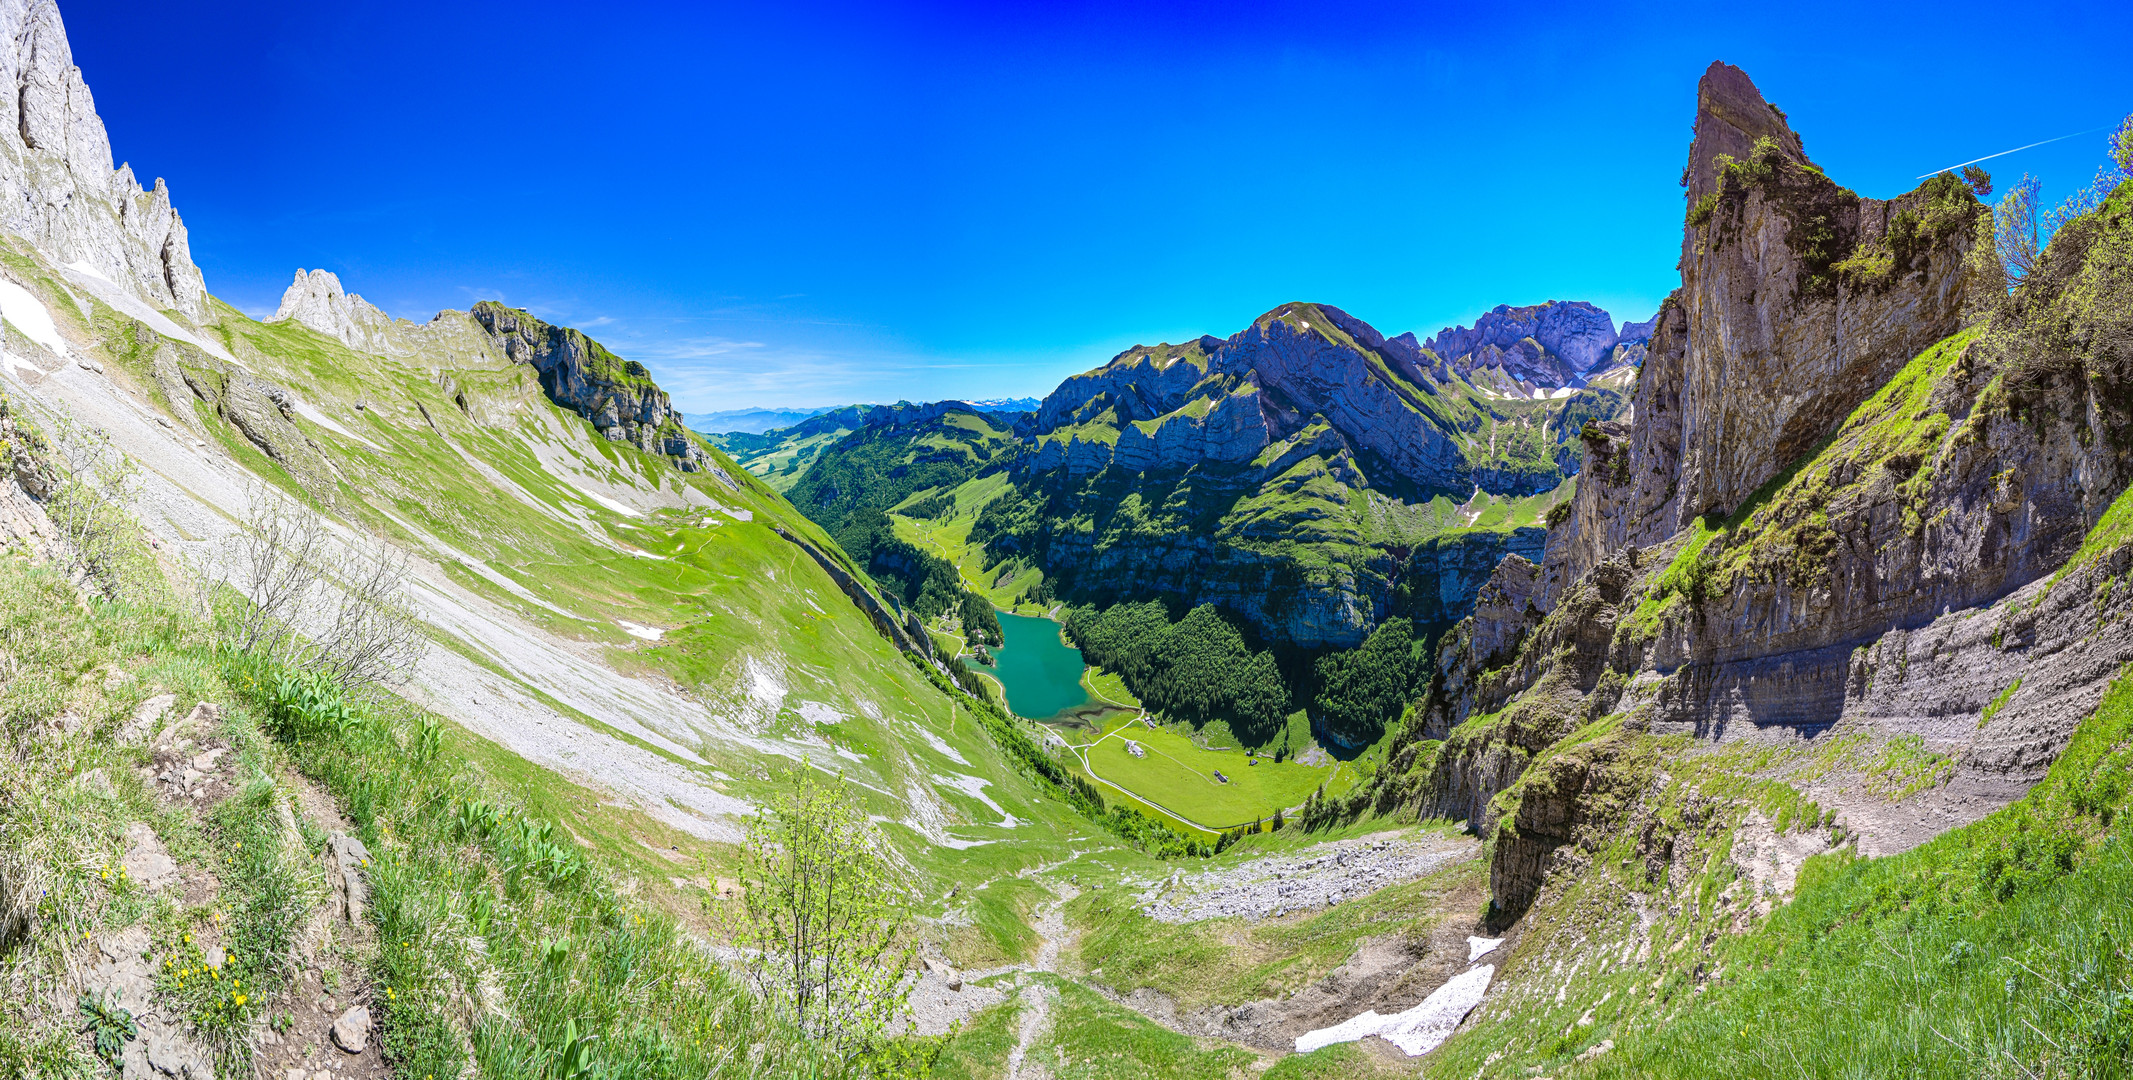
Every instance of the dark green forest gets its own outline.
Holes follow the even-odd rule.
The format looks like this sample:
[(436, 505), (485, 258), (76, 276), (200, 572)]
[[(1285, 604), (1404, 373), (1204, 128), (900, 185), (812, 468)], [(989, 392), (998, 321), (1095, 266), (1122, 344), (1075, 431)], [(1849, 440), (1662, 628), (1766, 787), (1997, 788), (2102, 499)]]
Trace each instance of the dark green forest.
[(1242, 633), (1211, 605), (1199, 605), (1173, 624), (1162, 601), (1118, 604), (1101, 610), (1089, 607), (1071, 609), (1066, 622), (1067, 632), (1087, 662), (1116, 672), (1148, 708), (1199, 725), (1215, 719), (1226, 719), (1240, 740), (1249, 746), (1263, 743), (1278, 734), (1288, 710), (1289, 691), (1271, 651), (1250, 649)]
[[(967, 595), (954, 565), (894, 536), (888, 516), (879, 509), (867, 508), (850, 513), (832, 535), (838, 544), (860, 564), (875, 581), (904, 605), (928, 620), (952, 609), (967, 616)], [(997, 619), (992, 622), (992, 632), (998, 634)]]
[(1360, 745), (1376, 741), (1422, 687), (1427, 670), (1427, 643), (1415, 634), (1413, 624), (1406, 618), (1393, 618), (1379, 625), (1359, 648), (1324, 655), (1315, 662), (1314, 719), (1343, 744)]

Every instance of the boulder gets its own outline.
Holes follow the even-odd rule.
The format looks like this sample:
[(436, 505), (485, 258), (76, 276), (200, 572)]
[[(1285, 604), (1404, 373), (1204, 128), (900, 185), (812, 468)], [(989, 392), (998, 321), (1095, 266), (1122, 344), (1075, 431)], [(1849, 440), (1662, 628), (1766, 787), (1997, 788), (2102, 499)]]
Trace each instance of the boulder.
[(331, 1032), (334, 1043), (343, 1051), (350, 1054), (361, 1054), (367, 1049), (371, 1018), (368, 1008), (359, 1004), (344, 1011), (333, 1023)]

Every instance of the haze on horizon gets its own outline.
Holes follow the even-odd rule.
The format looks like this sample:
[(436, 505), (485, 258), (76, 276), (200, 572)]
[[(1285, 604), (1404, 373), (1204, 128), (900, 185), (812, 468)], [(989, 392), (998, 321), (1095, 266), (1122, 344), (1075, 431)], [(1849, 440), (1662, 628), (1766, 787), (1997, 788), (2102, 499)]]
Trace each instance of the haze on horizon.
[[(1678, 280), (1682, 172), (1697, 79), (1714, 58), (1742, 66), (1787, 114), (1813, 159), (1838, 181), (1874, 198), (1910, 190), (1920, 172), (2112, 122), (2133, 109), (2133, 70), (2121, 58), (2133, 10), (2079, 3), (2015, 12), (2004, 5), (1700, 7), (1691, 16), (1604, 5), (1554, 5), (1512, 13), (1396, 4), (1076, 4), (1045, 11), (972, 5), (746, 7), (641, 3), (603, 9), (538, 1), (513, 10), (392, 3), (358, 6), (61, 1), (77, 54), (120, 160), (168, 181), (211, 292), (258, 317), (271, 313), (296, 268), (324, 267), (393, 315), (415, 319), (492, 297), (587, 331), (650, 367), (686, 413), (876, 401), (1037, 396), (1133, 343), (1227, 334), (1286, 300), (1330, 302), (1382, 329), (1425, 336), (1503, 303), (1590, 299), (1620, 320), (1646, 318)], [(2027, 170), (2043, 178), (2049, 203), (2087, 182), (2103, 159), (2101, 133), (2041, 145), (1988, 162), (2003, 186)], [(1994, 27), (2050, 44), (2049, 63), (1985, 50)]]

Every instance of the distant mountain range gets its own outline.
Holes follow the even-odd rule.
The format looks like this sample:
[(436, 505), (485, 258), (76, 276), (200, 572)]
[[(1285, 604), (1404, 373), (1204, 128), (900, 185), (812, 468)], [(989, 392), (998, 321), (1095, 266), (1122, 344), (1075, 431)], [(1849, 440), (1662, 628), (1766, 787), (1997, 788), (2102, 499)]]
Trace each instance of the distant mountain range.
[[(791, 427), (818, 416), (842, 410), (867, 406), (838, 405), (807, 408), (775, 408), (755, 407), (698, 414), (693, 427), (706, 435), (723, 434), (759, 435), (776, 430)], [(1018, 398), (965, 402), (982, 411), (1034, 411), (1039, 405), (1038, 398)]]
[(1566, 499), (1583, 454), (1579, 431), (1620, 411), (1646, 351), (1652, 323), (1621, 324), (1590, 303), (1557, 301), (1488, 311), (1471, 327), (1445, 327), (1424, 344), (1413, 333), (1388, 337), (1331, 305), (1283, 304), (1233, 336), (1127, 349), (1101, 367), (1068, 378), (1031, 411), (1001, 412), (959, 402), (835, 411), (759, 436), (721, 436), (722, 446), (840, 540), (871, 512), (962, 527), (927, 541), (999, 588), (995, 601), (1012, 602), (1043, 583), (1043, 595), (1094, 603), (1150, 599), (1217, 604), (1270, 643), (1313, 649), (1352, 646), (1394, 615), (1441, 627), (1465, 614), (1480, 583), (1506, 551), (1540, 557), (1546, 512)]

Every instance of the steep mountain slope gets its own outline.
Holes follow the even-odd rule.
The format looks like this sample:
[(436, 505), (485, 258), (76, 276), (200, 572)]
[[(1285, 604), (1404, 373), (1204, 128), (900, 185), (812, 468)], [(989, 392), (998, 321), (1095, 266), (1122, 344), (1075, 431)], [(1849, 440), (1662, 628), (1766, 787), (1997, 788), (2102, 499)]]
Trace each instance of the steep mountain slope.
[[(245, 751), (225, 779), (269, 827), (296, 800), (355, 829), (419, 891), (458, 871), (379, 827), (449, 813), (455, 798), (503, 799), (501, 814), (575, 838), (636, 903), (701, 920), (747, 814), (782, 766), (805, 759), (842, 774), (882, 829), (936, 954), (976, 962), (1016, 955), (1032, 933), (1030, 903), (976, 887), (1089, 851), (1146, 861), (1065, 802), (1035, 747), (952, 687), (884, 597), (821, 529), (687, 428), (647, 371), (580, 333), (492, 303), (417, 324), (387, 317), (324, 271), (299, 272), (275, 317), (258, 323), (200, 291), (176, 216), (96, 158), (103, 139), (51, 2), (0, 3), (0, 61), (32, 88), (7, 100), (25, 110), (0, 132), (0, 152), (34, 217), (0, 234), (0, 416), (11, 467), (0, 485), (0, 530), (25, 563), (9, 560), (9, 634), (39, 610), (45, 592), (77, 596), (65, 575), (82, 526), (67, 492), (108, 490), (161, 585), (130, 618), (180, 629), (92, 652), (135, 689), (78, 700), (44, 691), (82, 676), (9, 662), (0, 686), (24, 707), (8, 715), (41, 797), (73, 798), (56, 761), (108, 776), (119, 809), (168, 839), (222, 829), (241, 811), (187, 803), (148, 781), (170, 750), (121, 735), (128, 708), (169, 695), (175, 715), (197, 717), (186, 739), (225, 738)], [(229, 676), (182, 597), (236, 565), (243, 528), (271, 505), (322, 514), (329, 575), (349, 572), (371, 536), (411, 557), (404, 583), (425, 640), (395, 703), (369, 702), (380, 731), (391, 747), (276, 747), (268, 688)], [(33, 1036), (73, 1042), (83, 962), (66, 939), (92, 933), (121, 962), (144, 917), (195, 928), (250, 909), (249, 883), (215, 879), (200, 850), (172, 848), (199, 884), (179, 893), (12, 921), (25, 879), (72, 897), (96, 890), (97, 863), (25, 863), (24, 837), (46, 840), (31, 809), (0, 798), (0, 940), (9, 988), (38, 985), (37, 995), (0, 994), (0, 1054), (13, 1068)], [(421, 736), (453, 747), (423, 802), (374, 820)], [(260, 1037), (288, 982), (280, 975), (215, 1013), (228, 1050)], [(402, 1012), (385, 1030), (402, 1067), (416, 1032), (447, 1023), (441, 1000), (432, 1023)], [(529, 1013), (504, 1023), (543, 1049), (563, 1036)], [(317, 846), (289, 848), (290, 873), (321, 873)], [(306, 960), (272, 951), (246, 959), (282, 973)], [(213, 1042), (197, 1016), (169, 1032)], [(528, 909), (512, 931), (532, 933), (548, 916)], [(55, 130), (76, 141), (64, 152), (42, 141)]]
[[(1585, 428), (1588, 469), (1544, 558), (1504, 560), (1474, 613), (1449, 636), (1425, 707), (1397, 737), (1372, 801), (1465, 820), (1490, 839), (1489, 924), (1517, 935), (1499, 983), (1445, 1066), (1504, 1076), (1586, 1060), (1638, 1039), (1627, 1074), (1749, 1071), (1756, 1050), (1730, 1041), (1700, 1051), (1698, 1066), (1660, 1066), (1735, 951), (1726, 934), (1753, 929), (1812, 874), (1835, 874), (1847, 858), (1903, 852), (1954, 827), (1991, 819), (1882, 877), (1884, 887), (1982, 914), (2030, 889), (2057, 889), (2095, 851), (2122, 793), (2123, 707), (2104, 703), (2133, 658), (2127, 481), (2133, 479), (2133, 184), (2055, 236), (2038, 273), (2010, 295), (1990, 255), (1990, 217), (1953, 176), (1887, 202), (1859, 198), (1823, 176), (1744, 75), (1716, 64), (1701, 84), (1681, 286), (1661, 312), (1630, 420)], [(1992, 1035), (1957, 1021), (1903, 1073), (1963, 1075), (1959, 1061), (2000, 1060)], [(1878, 904), (1823, 876), (1812, 877), (1823, 927), (1874, 926)], [(1926, 1010), (1952, 981), (1921, 982), (1901, 998), (1848, 1000), (1876, 1033), (1909, 1003)], [(2095, 733), (2064, 783), (2090, 795), (2040, 795), (2004, 812), (2051, 771), (2078, 730)], [(1999, 1044), (2027, 1061), (2066, 1051), (2053, 1037)], [(1777, 982), (1807, 978), (1806, 960), (1778, 961)], [(2051, 850), (2031, 847), (2031, 830), (2066, 831)], [(1809, 1040), (1800, 1058), (1843, 1052)]]
[[(1331, 306), (1296, 304), (1272, 311), (1232, 338), (1128, 350), (1103, 368), (1066, 380), (1037, 412), (1029, 452), (1013, 464), (1013, 493), (989, 505), (971, 533), (994, 556), (1042, 568), (1059, 594), (1100, 601), (1165, 596), (1220, 605), (1272, 641), (1309, 648), (1355, 645), (1384, 618), (1401, 616), (1440, 626), (1462, 615), (1483, 575), (1507, 550), (1535, 555), (1542, 535), (1537, 520), (1577, 458), (1557, 453), (1572, 424), (1615, 411), (1619, 391), (1569, 385), (1609, 370), (1619, 348), (1605, 314), (1583, 304), (1494, 311), (1477, 332), (1453, 327), (1439, 336), (1463, 348), (1448, 360), (1405, 334), (1391, 339)], [(1539, 369), (1507, 374), (1504, 343), (1528, 350)]]

